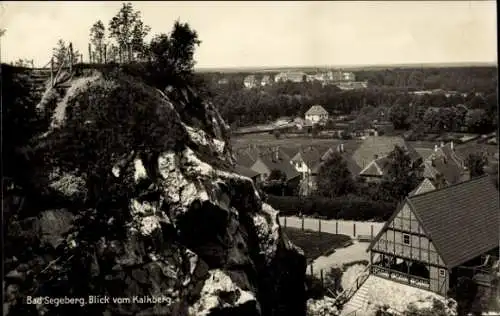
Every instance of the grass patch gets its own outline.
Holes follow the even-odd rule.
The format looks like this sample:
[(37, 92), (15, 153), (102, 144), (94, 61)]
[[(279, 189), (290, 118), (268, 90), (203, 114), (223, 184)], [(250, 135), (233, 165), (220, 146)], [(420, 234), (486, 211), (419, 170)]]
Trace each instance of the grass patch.
[(320, 233), (316, 231), (306, 230), (302, 231), (301, 229), (288, 227), (287, 228), (283, 228), (290, 240), (304, 251), (308, 264), (319, 257), (328, 255), (334, 252), (336, 248), (341, 248), (347, 241), (351, 239), (350, 236), (338, 234)]

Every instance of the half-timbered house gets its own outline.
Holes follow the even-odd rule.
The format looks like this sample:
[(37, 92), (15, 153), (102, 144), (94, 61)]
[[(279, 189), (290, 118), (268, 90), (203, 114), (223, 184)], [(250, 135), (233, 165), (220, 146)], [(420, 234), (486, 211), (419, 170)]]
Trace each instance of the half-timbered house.
[(486, 286), (491, 286), (493, 275), (493, 264), (498, 265), (499, 241), (499, 194), (488, 175), (443, 188), (410, 196), (406, 198), (374, 239), (368, 249), (370, 253), (371, 269), (370, 273), (425, 289), (446, 296), (449, 289), (453, 287), (458, 277), (467, 276)]

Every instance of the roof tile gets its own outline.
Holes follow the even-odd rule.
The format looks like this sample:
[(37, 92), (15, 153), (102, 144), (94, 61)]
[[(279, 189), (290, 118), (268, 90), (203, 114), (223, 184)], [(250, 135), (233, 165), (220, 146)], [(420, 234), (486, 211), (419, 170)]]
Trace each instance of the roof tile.
[(407, 198), (408, 202), (438, 251), (449, 268), (455, 267), (499, 246), (499, 218), (500, 213), (498, 192), (489, 176), (483, 176), (471, 180)]

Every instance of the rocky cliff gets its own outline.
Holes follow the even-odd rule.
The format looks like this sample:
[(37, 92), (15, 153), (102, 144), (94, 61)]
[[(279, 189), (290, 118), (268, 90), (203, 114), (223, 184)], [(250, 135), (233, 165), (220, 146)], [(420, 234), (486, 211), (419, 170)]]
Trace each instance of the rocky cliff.
[[(306, 263), (302, 251), (293, 245), (280, 230), (276, 210), (263, 202), (251, 180), (234, 172), (234, 163), (228, 137), (228, 128), (215, 108), (189, 87), (170, 87), (163, 92), (141, 83), (139, 79), (93, 72), (79, 77), (73, 77), (65, 83), (68, 88), (59, 93), (47, 93), (38, 108), (51, 118), (48, 131), (37, 140), (37, 166), (34, 178), (35, 197), (24, 193), (12, 194), (3, 202), (7, 213), (4, 312), (11, 315), (305, 315), (306, 305), (304, 282)], [(43, 304), (33, 299), (40, 295), (54, 300)], [(97, 300), (100, 304), (90, 304), (89, 295), (100, 296)], [(118, 112), (132, 113), (132, 116), (113, 116)]]

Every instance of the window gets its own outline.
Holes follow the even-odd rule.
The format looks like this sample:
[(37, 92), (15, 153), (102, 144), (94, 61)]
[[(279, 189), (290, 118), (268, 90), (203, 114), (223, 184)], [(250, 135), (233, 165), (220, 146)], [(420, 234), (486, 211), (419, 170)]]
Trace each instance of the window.
[(404, 234), (403, 237), (403, 243), (407, 245), (411, 244), (410, 243), (410, 236), (406, 234)]
[(439, 269), (439, 276), (441, 277), (445, 277), (445, 269)]

